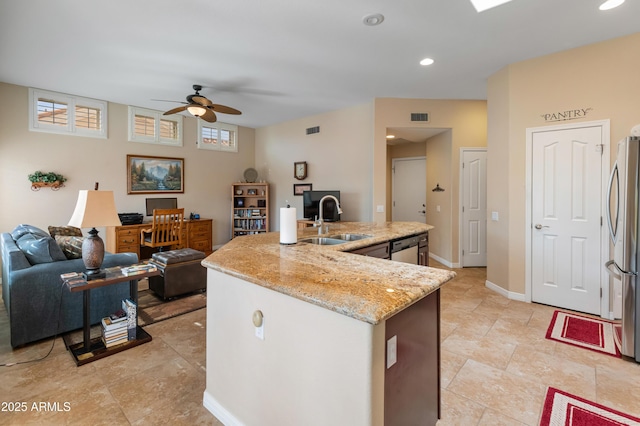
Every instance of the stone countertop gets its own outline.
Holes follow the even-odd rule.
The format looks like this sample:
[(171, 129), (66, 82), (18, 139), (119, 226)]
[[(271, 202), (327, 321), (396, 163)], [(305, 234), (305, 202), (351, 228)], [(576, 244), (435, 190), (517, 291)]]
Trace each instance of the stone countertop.
[[(202, 264), (207, 267), (244, 280), (371, 324), (378, 324), (429, 294), (454, 277), (455, 272), (347, 253), (352, 250), (429, 231), (433, 226), (415, 222), (390, 222), (382, 223), (340, 222), (330, 224), (329, 232), (322, 236), (345, 233), (371, 234), (371, 238), (334, 245), (316, 245), (302, 242), (291, 245), (280, 245), (279, 232), (275, 232), (237, 237), (203, 260)], [(317, 228), (298, 229), (298, 238), (317, 236)]]

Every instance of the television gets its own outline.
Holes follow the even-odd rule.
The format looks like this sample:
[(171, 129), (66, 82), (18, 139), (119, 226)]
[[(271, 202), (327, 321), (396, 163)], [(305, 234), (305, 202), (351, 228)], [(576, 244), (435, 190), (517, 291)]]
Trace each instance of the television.
[[(305, 219), (311, 220), (315, 220), (317, 215), (319, 219), (319, 203), (322, 198), (327, 195), (332, 195), (340, 201), (340, 190), (329, 190), (323, 191), (319, 190), (303, 191), (303, 215)], [(331, 222), (340, 221), (340, 216), (335, 201), (329, 198), (323, 204), (323, 220), (326, 221)]]
[(153, 216), (153, 209), (174, 209), (178, 208), (177, 198), (146, 198), (145, 203), (146, 201), (146, 216)]

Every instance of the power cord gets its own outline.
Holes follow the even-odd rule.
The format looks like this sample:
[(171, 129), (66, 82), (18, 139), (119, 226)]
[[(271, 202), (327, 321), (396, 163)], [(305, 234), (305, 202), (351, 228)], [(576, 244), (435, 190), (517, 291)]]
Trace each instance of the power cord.
[(51, 346), (49, 350), (45, 355), (40, 358), (25, 361), (21, 361), (8, 363), (1, 363), (0, 367), (11, 367), (11, 366), (24, 364), (42, 361), (48, 357), (52, 352), (54, 348), (56, 339), (59, 333), (60, 324), (61, 318), (61, 313), (63, 294), (64, 288), (66, 284), (63, 282), (60, 289), (60, 294), (58, 312), (58, 319), (56, 329), (56, 333), (53, 337)]

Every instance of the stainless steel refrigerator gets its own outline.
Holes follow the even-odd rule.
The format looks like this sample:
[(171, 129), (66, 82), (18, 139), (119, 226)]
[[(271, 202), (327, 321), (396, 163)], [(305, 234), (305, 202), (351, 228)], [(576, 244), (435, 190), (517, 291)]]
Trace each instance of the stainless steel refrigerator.
[(621, 351), (623, 355), (634, 358), (640, 363), (640, 298), (637, 290), (640, 259), (640, 251), (638, 246), (640, 226), (639, 222), (640, 184), (640, 137), (627, 137), (618, 143), (617, 158), (612, 170), (609, 181), (607, 198), (609, 205), (607, 212), (607, 221), (613, 246), (613, 259), (606, 263), (607, 270), (614, 280), (614, 288), (621, 288), (622, 308), (621, 316), (622, 322)]

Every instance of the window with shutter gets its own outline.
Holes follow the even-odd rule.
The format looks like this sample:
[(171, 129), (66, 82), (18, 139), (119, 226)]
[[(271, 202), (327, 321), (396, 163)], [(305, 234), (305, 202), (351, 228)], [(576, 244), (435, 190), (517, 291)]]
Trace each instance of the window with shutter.
[(107, 138), (107, 102), (37, 89), (29, 88), (29, 115), (29, 131), (57, 133), (103, 138)]
[(129, 141), (156, 144), (182, 146), (182, 116), (178, 115), (174, 115), (169, 118), (163, 116), (162, 112), (158, 111), (129, 106)]
[(198, 120), (198, 148), (203, 149), (233, 152), (238, 152), (237, 137), (237, 126), (225, 123), (218, 122), (214, 123), (209, 123), (202, 120)]

